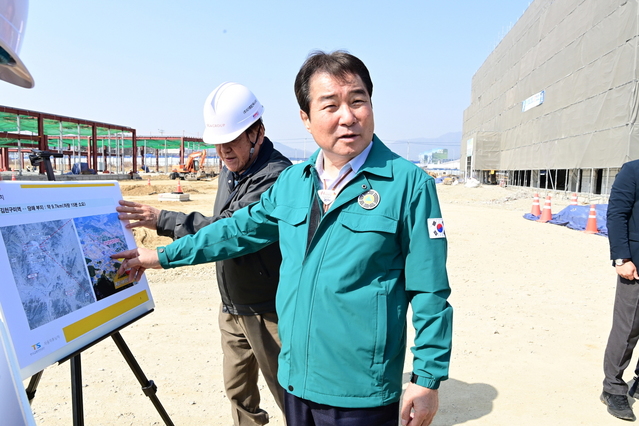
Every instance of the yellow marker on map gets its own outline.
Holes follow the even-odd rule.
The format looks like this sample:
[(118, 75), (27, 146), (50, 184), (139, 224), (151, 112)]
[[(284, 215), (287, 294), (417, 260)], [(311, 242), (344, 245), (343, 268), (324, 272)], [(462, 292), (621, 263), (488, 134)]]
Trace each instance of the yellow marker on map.
[[(126, 270), (123, 275), (118, 275), (116, 271), (116, 274), (114, 280), (113, 280), (115, 288), (118, 289), (134, 281), (129, 277), (129, 274), (130, 270)], [(125, 259), (123, 258), (116, 259), (122, 264)]]

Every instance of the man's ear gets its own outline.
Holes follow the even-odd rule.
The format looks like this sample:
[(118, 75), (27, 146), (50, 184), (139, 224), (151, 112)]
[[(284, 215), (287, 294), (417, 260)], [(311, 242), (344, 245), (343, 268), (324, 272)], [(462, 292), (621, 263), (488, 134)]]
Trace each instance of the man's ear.
[(308, 132), (311, 133), (310, 124), (310, 118), (308, 114), (302, 110), (300, 110), (300, 116)]
[(261, 125), (260, 125), (257, 131), (257, 136), (256, 141), (258, 145), (261, 145), (263, 142), (265, 135), (265, 128), (263, 124)]
[(259, 145), (262, 141), (265, 133), (264, 132), (264, 126), (259, 126), (258, 128), (251, 131), (251, 132), (247, 131), (247, 136), (248, 140), (252, 143), (254, 141)]

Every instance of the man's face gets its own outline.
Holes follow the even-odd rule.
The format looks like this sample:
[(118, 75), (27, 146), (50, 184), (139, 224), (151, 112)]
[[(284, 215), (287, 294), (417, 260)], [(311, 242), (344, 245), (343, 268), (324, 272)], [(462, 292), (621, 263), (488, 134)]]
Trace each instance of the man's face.
[(304, 124), (322, 150), (325, 157), (336, 167), (341, 167), (364, 150), (372, 140), (374, 129), (374, 120), (371, 101), (370, 97), (360, 77), (355, 75), (349, 75), (344, 82), (326, 73), (318, 73), (311, 77), (309, 87), (310, 100), (309, 109), (310, 113), (300, 112)]
[[(250, 165), (250, 161), (255, 159), (259, 150), (263, 138), (261, 138), (255, 146), (253, 156), (251, 156), (250, 151), (252, 146), (249, 138), (248, 132), (244, 132), (237, 138), (230, 142), (216, 145), (216, 152), (229, 170), (233, 172), (240, 173), (246, 170)], [(254, 131), (250, 136), (250, 139), (254, 141), (257, 135)]]

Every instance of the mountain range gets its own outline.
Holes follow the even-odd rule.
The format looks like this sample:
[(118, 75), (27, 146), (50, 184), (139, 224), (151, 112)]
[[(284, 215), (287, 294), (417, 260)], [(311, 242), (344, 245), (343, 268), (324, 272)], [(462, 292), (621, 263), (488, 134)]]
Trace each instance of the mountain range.
[[(384, 141), (389, 148), (405, 159), (408, 154), (410, 161), (419, 161), (419, 154), (438, 149), (448, 149), (448, 159), (458, 159), (460, 155), (461, 137), (463, 132), (449, 132), (438, 137), (432, 138), (418, 138), (390, 141)], [(283, 154), (292, 160), (302, 160), (300, 157), (300, 149), (296, 149), (287, 145), (273, 141), (275, 148)], [(307, 156), (315, 151), (316, 147), (314, 144), (308, 149)]]

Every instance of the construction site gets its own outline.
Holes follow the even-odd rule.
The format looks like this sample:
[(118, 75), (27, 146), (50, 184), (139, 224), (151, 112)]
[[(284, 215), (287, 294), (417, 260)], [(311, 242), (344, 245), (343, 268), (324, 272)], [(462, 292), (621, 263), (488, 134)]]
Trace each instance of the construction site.
[(0, 106), (0, 176), (5, 180), (47, 180), (46, 161), (35, 162), (29, 157), (41, 157), (43, 152), (50, 162), (56, 180), (118, 180), (140, 178), (139, 173), (168, 175), (171, 179), (212, 179), (219, 173), (219, 161), (212, 146), (204, 144), (201, 138), (178, 136), (139, 136), (134, 128), (47, 113)]
[(639, 158), (639, 131), (636, 126), (639, 104), (637, 70), (639, 33), (637, 1), (604, 0), (593, 2), (577, 0), (534, 0), (473, 76), (470, 103), (464, 113), (461, 149), (461, 167), (468, 178), (473, 177), (486, 184), (497, 184), (555, 191), (566, 194), (574, 192), (606, 203), (614, 179), (623, 163)]
[[(638, 1), (534, 0), (473, 77), (471, 102), (464, 114), (461, 164), (465, 179), (442, 178), (437, 190), (448, 245), (446, 268), (452, 291), (449, 300), (455, 311), (450, 374), (437, 390), (439, 408), (431, 426), (529, 426), (620, 425), (599, 400), (603, 376), (602, 363), (612, 320), (617, 274), (610, 261), (605, 216), (610, 189), (623, 163), (639, 158), (635, 121), (639, 105), (637, 93)], [(218, 318), (221, 300), (214, 263), (145, 271), (155, 302), (154, 311), (121, 330), (153, 386), (141, 388), (110, 339), (100, 340), (82, 352), (83, 383), (65, 359), (46, 367), (34, 399), (26, 402), (30, 381), (18, 378), (16, 388), (24, 395), (24, 408), (39, 425), (64, 426), (85, 417), (87, 424), (132, 425), (162, 423), (156, 406), (149, 401), (149, 389), (157, 391), (174, 424), (227, 425), (232, 422), (224, 384), (224, 362)], [(139, 136), (135, 128), (0, 106), (0, 176), (5, 180), (48, 180), (47, 163), (56, 180), (117, 180), (123, 199), (168, 211), (210, 214), (218, 189), (219, 160), (200, 138), (158, 135)], [(143, 226), (131, 229), (137, 246), (153, 249), (172, 243), (172, 239)], [(260, 375), (261, 408), (269, 413), (269, 425), (286, 426), (287, 422)], [(401, 381), (406, 390), (414, 373), (414, 353), (406, 351)], [(82, 389), (84, 402), (80, 417), (75, 410), (78, 398), (73, 386)], [(409, 325), (402, 337), (412, 344), (416, 332)], [(17, 82), (29, 88), (28, 75)], [(5, 181), (3, 188), (23, 185)], [(625, 379), (633, 377), (629, 367)], [(637, 365), (637, 353), (630, 364)]]

